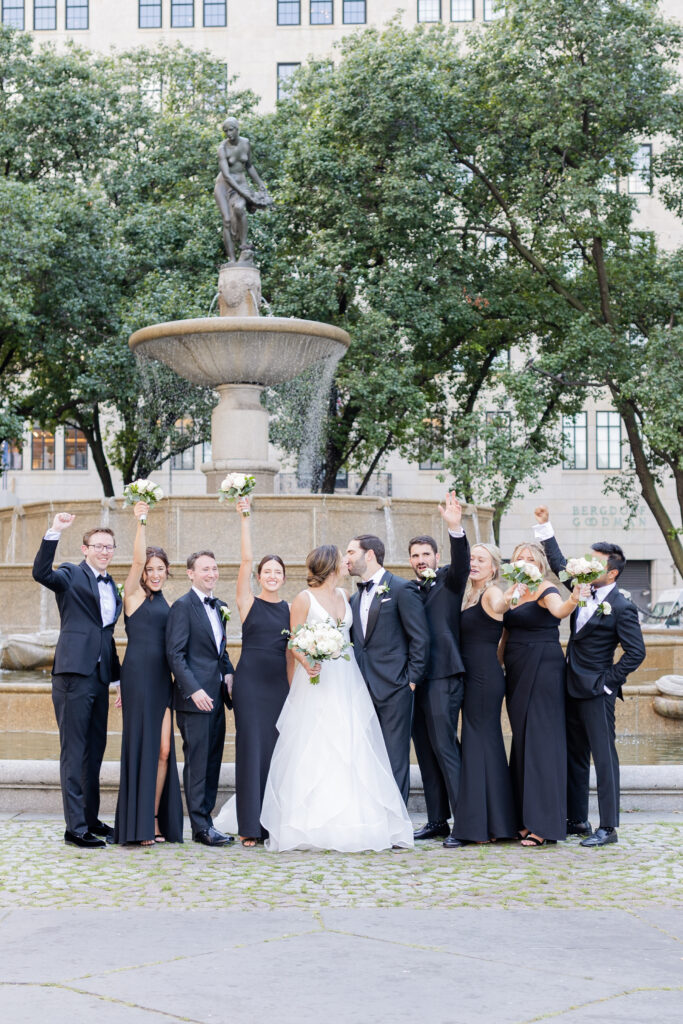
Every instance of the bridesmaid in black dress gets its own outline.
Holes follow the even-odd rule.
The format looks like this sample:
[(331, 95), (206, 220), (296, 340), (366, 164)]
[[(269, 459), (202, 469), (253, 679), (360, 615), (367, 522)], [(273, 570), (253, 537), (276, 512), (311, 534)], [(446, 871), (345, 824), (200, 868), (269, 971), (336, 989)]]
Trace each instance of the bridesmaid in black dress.
[[(251, 848), (268, 836), (260, 821), (262, 803), (273, 751), (278, 737), (276, 723), (289, 692), (288, 668), (292, 653), (287, 650), (287, 636), (282, 630), (289, 630), (289, 604), (279, 596), (286, 574), (284, 563), (278, 555), (268, 554), (260, 560), (256, 575), (261, 592), (255, 597), (251, 589), (253, 558), (250, 517), (241, 515), (241, 560), (237, 583), (237, 604), (242, 624), (242, 652), (235, 672), (232, 692), (236, 737), (235, 782), (238, 833), (244, 846)], [(250, 510), (249, 498), (237, 502), (237, 510), (240, 514)]]
[(459, 792), (452, 833), (463, 844), (467, 842), (486, 843), (493, 839), (515, 837), (517, 829), (511, 776), (505, 751), (500, 718), (505, 689), (505, 678), (498, 657), (498, 648), (503, 630), (503, 617), (512, 597), (511, 590), (504, 595), (499, 586), (501, 557), (497, 548), (487, 544), (474, 544), (470, 554), (470, 575), (464, 596), (461, 617), (460, 647), (465, 667), (465, 681), (462, 720), (462, 765)]
[(532, 562), (543, 574), (544, 580), (533, 593), (524, 585), (516, 585), (520, 601), (504, 614), (504, 660), (506, 672), (506, 703), (513, 736), (510, 765), (512, 772), (519, 832), (523, 846), (540, 846), (566, 838), (566, 745), (565, 722), (565, 660), (559, 638), (559, 621), (574, 610), (579, 600), (578, 586), (567, 601), (563, 601), (557, 589), (546, 580), (549, 568), (542, 548), (535, 544), (523, 544), (514, 549), (512, 559)]
[(148, 846), (167, 841), (183, 842), (183, 809), (176, 763), (171, 712), (172, 682), (165, 652), (165, 632), (169, 606), (161, 591), (168, 576), (169, 562), (164, 549), (146, 546), (146, 528), (142, 520), (150, 511), (144, 501), (134, 505), (134, 513), (138, 521), (132, 565), (124, 587), (124, 613), (128, 644), (121, 672), (121, 690), (117, 706), (122, 706), (123, 720), (119, 793), (115, 820), (115, 843), (133, 843)]

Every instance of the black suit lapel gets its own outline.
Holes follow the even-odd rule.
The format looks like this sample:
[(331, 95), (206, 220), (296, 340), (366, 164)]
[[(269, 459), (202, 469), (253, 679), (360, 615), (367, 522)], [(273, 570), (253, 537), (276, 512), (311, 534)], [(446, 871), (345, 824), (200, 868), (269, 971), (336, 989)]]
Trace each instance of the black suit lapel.
[(381, 603), (383, 596), (379, 591), (380, 587), (389, 579), (389, 573), (385, 571), (379, 583), (374, 589), (374, 594), (370, 604), (367, 623), (367, 629), (365, 635), (365, 643), (367, 644), (375, 628), (379, 615)]
[(91, 570), (86, 561), (83, 561), (79, 567), (85, 575), (87, 584), (93, 597), (95, 604), (93, 610), (94, 615), (101, 627), (102, 624), (102, 613), (101, 609), (99, 587), (94, 574)]
[(216, 650), (216, 642), (212, 627), (205, 609), (204, 605), (195, 592), (191, 589), (190, 594), (191, 604), (197, 618), (200, 626), (208, 635), (213, 649)]
[(447, 570), (443, 569), (438, 571), (437, 576), (433, 582), (433, 585), (425, 587), (423, 591), (425, 604), (429, 602), (438, 591), (443, 587)]
[(364, 637), (360, 615), (360, 596), (358, 591), (350, 598), (350, 603), (353, 619), (354, 642), (356, 642), (355, 637), (359, 645), (363, 646), (365, 638)]
[[(580, 630), (574, 630), (574, 637), (582, 640), (592, 632), (603, 618), (603, 614), (596, 609), (592, 616), (586, 622)], [(606, 600), (613, 606), (613, 602), (609, 601), (609, 597), (613, 596), (613, 601), (618, 597), (618, 591), (611, 591)], [(578, 616), (578, 609), (574, 614)]]

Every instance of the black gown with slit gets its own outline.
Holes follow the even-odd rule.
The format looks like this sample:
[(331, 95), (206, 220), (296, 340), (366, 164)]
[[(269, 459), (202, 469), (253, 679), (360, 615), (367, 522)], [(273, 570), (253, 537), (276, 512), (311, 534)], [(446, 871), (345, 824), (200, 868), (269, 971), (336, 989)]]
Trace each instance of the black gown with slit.
[(232, 697), (235, 721), (235, 776), (236, 806), (239, 835), (256, 839), (268, 837), (260, 821), (261, 809), (272, 755), (278, 736), (276, 724), (289, 691), (286, 663), (287, 637), (282, 630), (289, 630), (290, 620), (289, 604), (285, 601), (273, 603), (255, 597), (242, 626), (242, 652), (235, 672)]
[[(511, 767), (518, 827), (528, 829), (536, 835), (551, 840), (564, 840), (566, 836), (566, 762), (565, 703), (565, 659), (559, 639), (559, 622), (549, 611), (541, 606), (536, 599), (507, 610), (503, 620), (507, 635), (504, 656), (506, 675), (506, 704), (512, 731)], [(539, 597), (558, 592), (555, 587), (548, 587)]]
[(465, 678), (462, 720), (462, 765), (459, 791), (452, 834), (459, 839), (485, 843), (491, 838), (512, 838), (516, 831), (516, 818), (511, 776), (505, 751), (500, 718), (505, 691), (505, 678), (497, 657), (498, 646), (503, 629), (503, 623), (489, 616), (479, 602), (461, 613), (460, 648), (465, 668)]
[[(147, 598), (125, 622), (128, 644), (121, 670), (121, 690), (123, 723), (121, 753), (120, 784), (115, 823), (115, 842), (121, 844), (153, 840), (155, 836), (155, 799), (162, 724), (165, 713), (172, 703), (172, 679), (165, 652), (165, 633), (169, 606), (162, 593)], [(159, 832), (170, 842), (183, 842), (183, 810), (172, 729), (168, 770), (158, 812)]]

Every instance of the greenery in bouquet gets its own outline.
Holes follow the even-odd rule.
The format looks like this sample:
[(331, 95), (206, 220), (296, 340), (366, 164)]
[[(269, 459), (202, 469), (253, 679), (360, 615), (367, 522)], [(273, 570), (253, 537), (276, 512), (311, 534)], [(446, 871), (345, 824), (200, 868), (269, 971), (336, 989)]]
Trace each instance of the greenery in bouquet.
[[(558, 577), (562, 582), (570, 581), (571, 588), (577, 585), (589, 585), (605, 574), (605, 565), (598, 559), (588, 555), (567, 560), (565, 568), (559, 572)], [(587, 602), (583, 599), (579, 599), (579, 607), (585, 607)]]
[[(335, 624), (331, 621), (311, 624), (305, 623), (299, 626), (292, 632), (286, 630), (282, 632), (289, 636), (288, 648), (305, 656), (310, 667), (328, 660), (335, 660), (341, 657), (345, 660), (350, 660), (350, 655), (346, 652), (350, 644), (345, 638), (340, 628), (340, 623)], [(320, 680), (320, 674), (310, 678), (311, 684), (318, 684)]]
[[(536, 591), (543, 580), (543, 575), (540, 569), (533, 563), (522, 560), (514, 560), (516, 561), (503, 564), (501, 568), (501, 576), (516, 586), (521, 584), (526, 586), (532, 592)], [(519, 600), (519, 593), (518, 591), (513, 594), (511, 602), (513, 606), (517, 604)]]
[[(256, 485), (256, 481), (253, 475), (237, 473), (231, 473), (226, 476), (222, 482), (219, 489), (219, 501), (223, 502), (228, 501), (234, 501), (247, 496), (253, 491)], [(248, 510), (241, 513), (244, 517), (248, 517), (250, 514)]]
[[(163, 491), (161, 487), (148, 479), (139, 479), (127, 485), (124, 489), (124, 500), (126, 505), (133, 505), (141, 501), (147, 504), (151, 509), (157, 502), (163, 498)], [(147, 516), (142, 516), (140, 520), (143, 524), (146, 523)]]

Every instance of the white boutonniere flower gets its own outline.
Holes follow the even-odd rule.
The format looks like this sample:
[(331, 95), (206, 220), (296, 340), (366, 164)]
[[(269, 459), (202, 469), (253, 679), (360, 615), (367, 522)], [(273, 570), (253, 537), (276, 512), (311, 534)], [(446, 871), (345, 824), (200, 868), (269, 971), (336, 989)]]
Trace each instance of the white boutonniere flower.
[(229, 607), (226, 605), (221, 605), (219, 609), (221, 618), (224, 624), (230, 621), (231, 616)]
[(384, 595), (390, 593), (390, 587), (386, 582), (377, 587), (377, 595)]
[(123, 599), (124, 593), (124, 584), (115, 584), (116, 588), (117, 591), (120, 598)]
[(612, 610), (610, 603), (607, 601), (602, 601), (598, 606), (597, 611), (604, 616), (610, 615)]
[(436, 570), (429, 568), (427, 568), (422, 571), (421, 576), (423, 580), (428, 581), (433, 581), (436, 577)]

